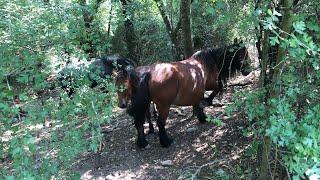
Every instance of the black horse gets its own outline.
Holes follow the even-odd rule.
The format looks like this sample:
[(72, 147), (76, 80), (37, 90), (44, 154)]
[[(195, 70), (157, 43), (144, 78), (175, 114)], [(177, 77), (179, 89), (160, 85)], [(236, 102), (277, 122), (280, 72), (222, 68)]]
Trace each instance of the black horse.
[[(124, 69), (128, 66), (136, 67), (136, 63), (132, 60), (128, 58), (123, 57), (114, 55), (109, 55), (111, 56), (107, 56), (95, 59), (86, 63), (80, 64), (78, 65), (68, 64), (58, 72), (54, 87), (57, 86), (66, 91), (69, 97), (73, 96), (75, 92), (75, 88), (79, 87), (84, 84), (87, 84), (90, 88), (94, 88), (100, 84), (106, 79), (110, 77), (114, 71), (119, 71)], [(107, 92), (102, 86), (101, 90)]]
[[(212, 90), (212, 92), (204, 101), (206, 105), (212, 105), (212, 101), (217, 94), (223, 92), (224, 86), (229, 78), (233, 76), (237, 69), (237, 67), (241, 69), (241, 73), (245, 76), (249, 74), (252, 70), (250, 64), (249, 66), (248, 61), (246, 61), (240, 65), (238, 60), (241, 59), (247, 59), (248, 57), (248, 53), (246, 48), (245, 48), (243, 43), (237, 43), (229, 46), (225, 46), (220, 48), (214, 49), (210, 49), (199, 51), (193, 55), (199, 58), (201, 58), (211, 59), (212, 60), (210, 61), (215, 62), (217, 68), (218, 67), (219, 68), (219, 72), (218, 76), (216, 80), (218, 85), (218, 88), (214, 87), (213, 89), (212, 84), (210, 88), (210, 83), (206, 85), (206, 90)], [(229, 64), (229, 66), (225, 65)]]

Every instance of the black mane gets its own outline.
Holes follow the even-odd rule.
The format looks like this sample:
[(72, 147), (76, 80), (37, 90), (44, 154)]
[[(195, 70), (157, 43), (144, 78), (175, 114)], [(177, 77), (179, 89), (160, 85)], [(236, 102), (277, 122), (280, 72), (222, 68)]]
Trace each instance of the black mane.
[(207, 49), (196, 52), (193, 56), (196, 59), (202, 62), (210, 72), (211, 71), (216, 67), (219, 69), (219, 78), (224, 80), (228, 79), (230, 75), (232, 75), (237, 71), (235, 70), (240, 70), (242, 66), (242, 62), (246, 55), (246, 48), (240, 44), (235, 44), (228, 46), (215, 49)]
[(131, 66), (135, 68), (137, 65), (133, 60), (121, 56), (113, 55), (108, 55), (110, 56), (106, 56), (99, 58), (95, 59), (91, 64), (95, 66), (95, 67), (99, 67), (103, 69), (100, 69), (106, 74), (111, 74), (111, 72), (115, 69), (124, 70), (127, 66)]

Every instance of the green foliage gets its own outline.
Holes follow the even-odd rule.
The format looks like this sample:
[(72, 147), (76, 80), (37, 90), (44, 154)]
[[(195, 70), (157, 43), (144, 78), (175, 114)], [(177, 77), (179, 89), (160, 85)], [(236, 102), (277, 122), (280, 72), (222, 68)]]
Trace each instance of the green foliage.
[[(254, 8), (254, 3), (250, 1), (249, 2), (235, 1), (231, 1), (219, 0), (213, 1), (207, 0), (209, 1), (194, 1), (192, 5), (193, 8), (192, 11), (194, 15), (192, 18), (193, 33), (195, 37), (195, 47), (199, 37), (202, 42), (198, 46), (198, 48), (209, 47), (215, 46), (219, 46), (232, 43), (235, 38), (236, 38), (248, 41), (252, 41), (254, 38), (254, 27), (258, 22), (253, 14), (251, 14)], [(209, 8), (202, 8), (207, 7)]]
[[(264, 29), (269, 30), (273, 33), (269, 40), (272, 46), (279, 45), (287, 49), (287, 53), (283, 61), (283, 65), (280, 78), (265, 87), (262, 87), (249, 95), (245, 95), (245, 103), (237, 102), (239, 107), (245, 107), (245, 111), (252, 126), (261, 128), (253, 129), (256, 137), (260, 137), (264, 133), (270, 137), (277, 148), (282, 150), (280, 154), (282, 159), (290, 172), (297, 178), (302, 177), (305, 172), (309, 177), (315, 174), (319, 175), (320, 155), (319, 147), (320, 139), (319, 133), (320, 121), (320, 100), (318, 95), (320, 87), (319, 74), (320, 57), (319, 34), (319, 24), (316, 23), (314, 17), (308, 15), (308, 20), (304, 19), (306, 14), (296, 14), (292, 24), (293, 32), (285, 39), (279, 35), (283, 33), (288, 33), (283, 31), (276, 25), (281, 15), (278, 12), (267, 9), (267, 18), (263, 21)], [(279, 92), (276, 97), (270, 98), (270, 92)], [(304, 21), (300, 20), (303, 16)]]
[(218, 118), (215, 117), (215, 118), (209, 115), (209, 117), (208, 115), (206, 121), (207, 121), (214, 124), (218, 126), (220, 126), (224, 125), (223, 121)]
[[(0, 15), (2, 20), (0, 24), (0, 34), (1, 38), (0, 47), (1, 60), (0, 73), (0, 149), (0, 179), (26, 179), (79, 178), (73, 168), (76, 157), (87, 151), (97, 152), (103, 137), (101, 130), (101, 126), (109, 122), (113, 107), (115, 103), (114, 94), (116, 88), (108, 80), (104, 80), (103, 85), (110, 93), (106, 94), (88, 87), (85, 76), (81, 76), (84, 71), (76, 71), (80, 76), (76, 76), (78, 83), (75, 96), (71, 99), (58, 87), (52, 92), (48, 90), (51, 85), (48, 81), (49, 76), (57, 69), (56, 65), (62, 64), (69, 59), (79, 58), (85, 63), (86, 59), (84, 54), (85, 46), (82, 36), (85, 31), (84, 22), (82, 16), (82, 10), (78, 4), (67, 1), (51, 2), (49, 6), (38, 1), (5, 1), (0, 2)], [(97, 49), (104, 46), (102, 42), (95, 41)], [(96, 39), (100, 39), (94, 33), (87, 36)], [(21, 103), (15, 102), (19, 99)]]
[[(89, 88), (85, 68), (75, 69), (69, 72), (75, 79), (75, 83), (67, 84), (77, 91), (72, 99), (67, 97), (67, 93), (57, 87), (53, 92), (49, 91), (52, 86), (48, 79), (66, 62), (76, 59), (85, 64), (88, 56), (110, 54), (127, 54), (123, 23), (126, 17), (131, 20), (135, 28), (138, 44), (137, 51), (143, 65), (156, 61), (172, 61), (174, 56), (172, 52), (172, 44), (154, 0), (144, 0), (132, 1), (128, 6), (127, 16), (123, 16), (123, 11), (119, 2), (108, 0), (97, 4), (98, 1), (81, 1), (81, 6), (78, 2), (66, 0), (45, 2), (41, 1), (1, 0), (0, 5), (0, 59), (0, 179), (20, 179), (79, 178), (78, 174), (74, 173), (75, 159), (85, 152), (97, 152), (102, 141), (101, 126), (109, 122), (115, 102), (114, 93), (116, 89), (109, 80), (103, 80), (102, 86), (109, 90), (108, 95), (99, 91), (100, 87), (93, 89)], [(284, 32), (278, 26), (282, 16), (275, 8), (268, 6), (269, 1), (265, 1), (262, 6), (255, 9), (255, 1), (195, 0), (192, 4), (192, 30), (196, 49), (218, 46), (229, 43), (236, 37), (252, 43), (256, 37), (256, 30), (270, 31), (271, 35), (268, 40), (272, 47), (278, 46), (286, 48), (286, 55), (281, 66), (281, 77), (267, 86), (258, 89), (250, 94), (243, 94), (235, 104), (245, 111), (251, 126), (242, 132), (246, 136), (253, 134), (257, 139), (266, 134), (271, 137), (274, 144), (280, 151), (281, 159), (295, 178), (301, 177), (304, 173), (309, 177), (319, 173), (320, 157), (319, 145), (320, 109), (319, 88), (320, 70), (320, 27), (317, 18), (314, 14), (314, 8), (320, 5), (311, 0), (301, 2), (293, 18), (292, 33)], [(165, 9), (174, 28), (178, 24), (180, 0), (164, 1)], [(257, 153), (257, 140), (246, 151), (247, 156)], [(221, 120), (209, 116), (207, 120), (218, 125), (224, 125)], [(269, 93), (275, 91), (279, 92), (278, 96), (268, 99)], [(222, 178), (229, 178), (224, 171), (215, 173)], [(259, 24), (259, 16), (263, 17), (261, 30)], [(288, 38), (281, 37), (282, 33), (288, 33)], [(229, 108), (229, 112), (235, 109)]]

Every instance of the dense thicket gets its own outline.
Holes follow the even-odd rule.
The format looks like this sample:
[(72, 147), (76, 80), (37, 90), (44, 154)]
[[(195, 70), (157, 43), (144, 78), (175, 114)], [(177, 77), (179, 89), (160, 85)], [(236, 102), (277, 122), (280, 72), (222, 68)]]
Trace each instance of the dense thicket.
[[(76, 157), (84, 152), (92, 151), (96, 152), (101, 148), (103, 140), (101, 126), (109, 122), (115, 102), (114, 95), (116, 88), (108, 78), (102, 86), (107, 87), (109, 94), (90, 88), (86, 85), (74, 87), (77, 92), (71, 100), (60, 87), (51, 88), (58, 71), (69, 62), (81, 64), (91, 60), (91, 58), (110, 54), (117, 54), (132, 58), (143, 65), (159, 61), (175, 61), (189, 55), (188, 48), (196, 50), (208, 47), (215, 47), (229, 44), (236, 38), (257, 47), (261, 72), (258, 88), (237, 102), (239, 106), (252, 126), (247, 131), (252, 133), (255, 139), (250, 149), (257, 153), (250, 154), (260, 162), (259, 170), (261, 178), (290, 176), (296, 178), (309, 177), (315, 174), (320, 175), (320, 137), (319, 133), (320, 121), (320, 101), (319, 97), (320, 81), (320, 3), (315, 0), (245, 1), (223, 0), (150, 0), (24, 0), (1, 0), (0, 5), (0, 55), (0, 178), (44, 178), (69, 176)], [(80, 74), (77, 78), (83, 82), (87, 79)]]

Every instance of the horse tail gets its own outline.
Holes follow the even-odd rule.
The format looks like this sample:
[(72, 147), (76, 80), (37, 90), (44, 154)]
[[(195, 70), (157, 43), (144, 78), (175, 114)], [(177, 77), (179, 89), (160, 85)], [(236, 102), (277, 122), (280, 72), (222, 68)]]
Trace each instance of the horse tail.
[(130, 116), (134, 117), (135, 121), (138, 120), (143, 120), (143, 122), (145, 118), (145, 114), (147, 111), (151, 101), (149, 89), (149, 81), (151, 76), (150, 72), (146, 72), (148, 73), (144, 73), (140, 76), (140, 80), (139, 85), (136, 92), (133, 96), (131, 102), (132, 103), (131, 105), (127, 110), (127, 111)]

